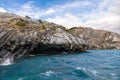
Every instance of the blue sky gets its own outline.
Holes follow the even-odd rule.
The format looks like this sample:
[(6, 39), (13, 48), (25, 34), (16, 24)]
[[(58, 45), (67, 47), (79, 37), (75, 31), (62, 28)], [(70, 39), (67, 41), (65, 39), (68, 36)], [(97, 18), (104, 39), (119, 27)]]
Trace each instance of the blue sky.
[(7, 12), (17, 14), (22, 16), (26, 16), (27, 15), (35, 19), (40, 19), (45, 20), (47, 21), (56, 23), (64, 26), (68, 28), (70, 28), (76, 26), (91, 27), (97, 29), (102, 29), (111, 31), (120, 33), (120, 0), (0, 0), (0, 12)]

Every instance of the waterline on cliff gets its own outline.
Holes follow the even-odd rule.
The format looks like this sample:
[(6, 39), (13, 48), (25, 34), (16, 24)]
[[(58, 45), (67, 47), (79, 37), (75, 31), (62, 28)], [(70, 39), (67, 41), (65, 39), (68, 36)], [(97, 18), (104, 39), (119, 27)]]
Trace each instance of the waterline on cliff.
[[(88, 50), (86, 54), (86, 52), (83, 52), (83, 54), (80, 53), (63, 55), (59, 54), (53, 55), (43, 55), (32, 57), (27, 57), (19, 59), (21, 60), (16, 60), (15, 59), (14, 64), (6, 66), (0, 66), (0, 80), (120, 80), (120, 59), (118, 56), (120, 56), (120, 50)], [(10, 56), (9, 58), (11, 58)], [(10, 61), (9, 59), (8, 61)]]
[(3, 60), (0, 65), (1, 66), (5, 66), (13, 64), (13, 59), (12, 58), (8, 58), (4, 60)]

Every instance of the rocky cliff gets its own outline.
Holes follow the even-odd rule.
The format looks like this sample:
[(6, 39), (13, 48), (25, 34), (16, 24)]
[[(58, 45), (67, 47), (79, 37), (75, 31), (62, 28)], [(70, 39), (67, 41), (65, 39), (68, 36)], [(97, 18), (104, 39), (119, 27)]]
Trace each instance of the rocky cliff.
[(116, 33), (103, 30), (98, 30), (90, 28), (84, 27), (73, 27), (75, 28), (71, 28), (69, 31), (71, 34), (76, 35), (79, 37), (80, 37), (86, 41), (88, 42), (89, 49), (120, 49), (120, 35)]
[(0, 61), (1, 63), (5, 61), (6, 60), (10, 59), (11, 60), (19, 58), (23, 56), (33, 55), (42, 54), (46, 54), (61, 53), (65, 53), (85, 51), (88, 48), (87, 43), (85, 40), (80, 37), (74, 35), (70, 33), (69, 34), (69, 30), (65, 29), (65, 27), (44, 21), (38, 20), (34, 20), (29, 17), (30, 16), (22, 17), (21, 17), (17, 15), (5, 13), (0, 13)]
[(34, 20), (29, 17), (30, 16), (22, 17), (17, 15), (6, 13), (0, 13), (0, 63), (1, 63), (8, 59), (13, 60), (19, 58), (23, 56), (33, 55), (44, 54), (63, 53), (77, 52), (84, 51), (87, 49), (120, 49), (120, 36), (119, 34), (101, 30), (95, 30), (90, 28), (76, 27), (69, 29), (67, 29), (64, 27), (63, 26), (52, 23), (50, 23), (46, 21), (38, 20)]

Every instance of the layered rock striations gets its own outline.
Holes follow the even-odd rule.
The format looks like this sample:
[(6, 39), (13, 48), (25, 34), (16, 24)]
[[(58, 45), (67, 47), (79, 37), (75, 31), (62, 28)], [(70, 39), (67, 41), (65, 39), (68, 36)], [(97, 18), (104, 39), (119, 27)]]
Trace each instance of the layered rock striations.
[(120, 49), (120, 35), (116, 33), (103, 30), (98, 30), (90, 28), (84, 27), (73, 27), (75, 28), (71, 28), (69, 31), (70, 33), (74, 35), (78, 35), (78, 37), (80, 37), (86, 41), (88, 42), (89, 49)]
[(23, 56), (35, 55), (42, 54), (64, 53), (78, 52), (87, 50), (88, 49), (120, 49), (120, 35), (116, 33), (111, 32), (102, 30), (97, 30), (89, 28), (81, 27), (76, 27), (69, 29), (67, 29), (64, 27), (63, 26), (52, 23), (46, 21), (36, 20), (31, 19), (29, 16), (23, 17), (16, 15), (8, 13), (0, 13), (0, 63), (4, 62), (4, 61), (9, 59), (12, 60), (19, 58)]
[(32, 20), (30, 17), (26, 16), (27, 17), (22, 17), (12, 14), (4, 13), (0, 13), (0, 62), (2, 62), (9, 58), (11, 60), (19, 58), (23, 56), (33, 55), (42, 54), (47, 54), (60, 53), (64, 53), (69, 52), (67, 53), (73, 52), (84, 51), (88, 48), (87, 43), (85, 40), (80, 37), (74, 35), (69, 33), (69, 30), (65, 29), (63, 26), (57, 25), (53, 23), (45, 22), (47, 21), (36, 20)]

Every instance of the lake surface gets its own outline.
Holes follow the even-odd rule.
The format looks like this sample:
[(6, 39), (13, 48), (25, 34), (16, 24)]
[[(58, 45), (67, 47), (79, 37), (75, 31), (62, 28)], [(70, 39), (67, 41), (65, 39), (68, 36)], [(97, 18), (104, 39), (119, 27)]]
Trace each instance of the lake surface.
[(120, 50), (88, 50), (90, 51), (80, 53), (70, 54), (48, 55), (33, 57), (25, 58), (18, 61), (15, 61), (13, 64), (5, 66), (0, 66), (0, 80), (120, 80)]

